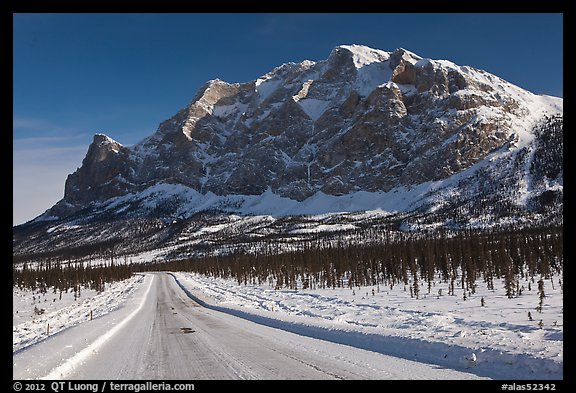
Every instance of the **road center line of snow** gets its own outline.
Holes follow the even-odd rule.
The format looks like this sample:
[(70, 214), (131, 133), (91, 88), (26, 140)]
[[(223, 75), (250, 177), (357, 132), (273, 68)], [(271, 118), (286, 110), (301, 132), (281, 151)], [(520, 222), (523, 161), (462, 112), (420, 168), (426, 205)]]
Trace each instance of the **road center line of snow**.
[(108, 340), (121, 329), (141, 310), (145, 303), (155, 277), (152, 274), (150, 282), (142, 298), (142, 300), (138, 307), (125, 318), (104, 334), (98, 338), (88, 346), (74, 355), (74, 356), (68, 359), (63, 363), (55, 368), (47, 375), (38, 379), (61, 379), (74, 370), (75, 366), (83, 361), (96, 351)]

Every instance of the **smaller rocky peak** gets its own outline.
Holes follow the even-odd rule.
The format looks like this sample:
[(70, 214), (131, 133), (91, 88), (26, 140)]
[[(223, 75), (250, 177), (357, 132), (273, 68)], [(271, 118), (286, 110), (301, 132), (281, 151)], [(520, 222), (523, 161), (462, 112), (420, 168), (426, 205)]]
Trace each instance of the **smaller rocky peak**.
[(94, 135), (93, 141), (90, 145), (81, 167), (68, 176), (65, 184), (64, 195), (64, 200), (69, 203), (75, 204), (82, 203), (89, 201), (102, 201), (114, 196), (122, 195), (124, 191), (120, 185), (121, 181), (117, 176), (123, 173), (127, 169), (127, 162), (129, 159), (129, 149), (104, 134), (99, 133)]
[(209, 81), (202, 86), (191, 102), (187, 107), (182, 109), (174, 116), (170, 119), (162, 123), (158, 129), (156, 138), (165, 142), (170, 142), (178, 144), (186, 143), (191, 140), (193, 132), (198, 121), (213, 115), (215, 107), (219, 105), (228, 105), (236, 101), (238, 96), (241, 91), (241, 85), (237, 83), (233, 84), (228, 83), (219, 79), (215, 79)]
[(93, 139), (93, 143), (103, 144), (110, 145), (117, 145), (122, 146), (120, 143), (111, 138), (105, 134), (101, 133), (95, 133)]
[(114, 140), (106, 135), (101, 133), (98, 133), (94, 135), (92, 144), (89, 147), (88, 152), (86, 158), (91, 162), (100, 162), (105, 160), (111, 155), (119, 153), (124, 147), (118, 142)]

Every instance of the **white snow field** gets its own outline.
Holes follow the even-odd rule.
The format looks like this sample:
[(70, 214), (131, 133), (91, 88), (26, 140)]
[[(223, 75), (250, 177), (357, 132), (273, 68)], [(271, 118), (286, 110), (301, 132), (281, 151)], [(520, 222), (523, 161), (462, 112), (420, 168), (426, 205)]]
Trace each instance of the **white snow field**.
[[(454, 370), (447, 367), (387, 355), (373, 351), (293, 333), (259, 323), (208, 307), (203, 307), (189, 296), (188, 291), (199, 292), (192, 288), (203, 280), (193, 281), (192, 275), (157, 273), (140, 275), (117, 286), (123, 286), (127, 295), (121, 303), (107, 313), (92, 319), (84, 318), (84, 322), (62, 329), (58, 333), (36, 340), (15, 332), (24, 330), (24, 324), (44, 324), (44, 322), (23, 322), (14, 326), (13, 375), (14, 379), (247, 379), (483, 379), (471, 369)], [(58, 311), (46, 311), (47, 317), (58, 319), (56, 314), (72, 314), (75, 307), (79, 316), (86, 315), (85, 308), (71, 305)], [(110, 285), (105, 292), (115, 292)], [(46, 334), (38, 329), (38, 337)], [(95, 303), (102, 294), (92, 298)], [(226, 289), (227, 283), (218, 281)]]
[[(205, 306), (295, 333), (361, 348), (375, 352), (428, 363), (495, 379), (563, 379), (563, 296), (558, 277), (545, 281), (545, 299), (542, 314), (534, 310), (539, 301), (536, 284), (525, 281), (519, 283), (523, 288), (522, 295), (508, 300), (502, 283), (494, 282), (494, 291), (486, 289), (484, 283), (478, 282), (476, 293), (463, 300), (463, 290), (456, 289), (456, 296), (448, 296), (450, 283), (435, 282), (429, 295), (426, 282), (421, 282), (419, 299), (411, 298), (409, 290), (402, 284), (393, 287), (331, 288), (321, 289), (277, 290), (267, 285), (238, 285), (237, 281), (210, 277), (191, 273), (176, 273), (175, 277), (188, 293)], [(528, 311), (533, 320), (529, 320)]]

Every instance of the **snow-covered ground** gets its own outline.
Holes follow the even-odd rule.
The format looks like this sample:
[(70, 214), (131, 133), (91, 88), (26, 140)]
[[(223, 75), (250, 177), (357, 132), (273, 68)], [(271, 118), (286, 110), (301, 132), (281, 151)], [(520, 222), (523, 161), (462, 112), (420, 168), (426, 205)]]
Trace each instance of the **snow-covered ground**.
[(37, 343), (66, 329), (106, 314), (119, 307), (135, 290), (143, 282), (144, 276), (136, 275), (130, 279), (105, 285), (105, 291), (99, 293), (89, 289), (81, 288), (79, 297), (75, 298), (74, 290), (63, 292), (61, 298), (59, 292), (48, 291), (42, 294), (28, 290), (23, 290), (13, 287), (13, 353)]
[(545, 281), (545, 298), (542, 314), (534, 310), (539, 302), (536, 283), (521, 282), (524, 288), (521, 296), (507, 299), (502, 283), (495, 283), (495, 291), (489, 290), (479, 281), (476, 293), (463, 300), (463, 290), (456, 288), (456, 296), (448, 296), (450, 284), (436, 281), (429, 294), (425, 283), (421, 283), (419, 299), (411, 298), (409, 290), (403, 284), (392, 287), (375, 287), (323, 289), (276, 290), (268, 285), (239, 285), (236, 281), (209, 277), (190, 273), (176, 273), (175, 277), (186, 291), (209, 307), (296, 333), (408, 359), (431, 363), (457, 370), (463, 370), (496, 379), (563, 379), (563, 296), (558, 277)]
[[(539, 301), (536, 283), (528, 291), (528, 280), (520, 283), (524, 288), (521, 296), (510, 299), (506, 297), (501, 283), (495, 283), (496, 290), (490, 291), (479, 281), (476, 293), (463, 299), (463, 291), (456, 288), (456, 296), (448, 296), (448, 284), (436, 281), (429, 294), (426, 285), (421, 282), (419, 299), (411, 298), (409, 289), (403, 286), (321, 289), (276, 290), (267, 285), (238, 285), (236, 281), (180, 272), (173, 274), (179, 286), (191, 297), (209, 308), (296, 334), (292, 340), (301, 340), (301, 346), (311, 345), (310, 337), (365, 350), (375, 355), (390, 355), (412, 361), (427, 363), (446, 369), (496, 379), (563, 379), (563, 295), (557, 277), (545, 281), (545, 296), (542, 314), (535, 310)], [(140, 310), (152, 281), (152, 275), (137, 275), (130, 279), (111, 284), (100, 294), (85, 289), (76, 301), (72, 291), (62, 294), (49, 292), (45, 295), (13, 289), (13, 338), (14, 370), (25, 375), (46, 376), (59, 363), (78, 365), (76, 359), (79, 355), (91, 357), (93, 343), (105, 342)], [(42, 315), (34, 314), (34, 307), (46, 309)], [(534, 320), (529, 320), (528, 311)]]
[(316, 339), (265, 326), (243, 318), (199, 306), (189, 298), (172, 276), (164, 273), (147, 273), (142, 281), (118, 308), (98, 318), (80, 323), (35, 344), (14, 352), (13, 357), (13, 379), (161, 379), (340, 379), (486, 379), (466, 371), (459, 371), (385, 355), (348, 346)]

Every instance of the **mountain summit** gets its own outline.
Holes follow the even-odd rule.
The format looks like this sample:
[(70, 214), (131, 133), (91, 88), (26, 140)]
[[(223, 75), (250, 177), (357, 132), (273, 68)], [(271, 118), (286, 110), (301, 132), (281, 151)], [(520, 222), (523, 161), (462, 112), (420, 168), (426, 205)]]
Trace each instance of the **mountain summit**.
[[(319, 212), (379, 209), (391, 213), (417, 211), (430, 212), (466, 205), (471, 217), (505, 215), (517, 208), (533, 211), (561, 203), (562, 183), (562, 98), (535, 95), (487, 72), (445, 60), (426, 59), (402, 48), (389, 52), (358, 45), (342, 45), (333, 49), (326, 60), (284, 64), (253, 81), (238, 84), (213, 79), (201, 87), (190, 104), (159, 125), (155, 133), (134, 146), (126, 147), (102, 134), (96, 134), (80, 169), (67, 177), (64, 198), (34, 221), (37, 225), (53, 227), (56, 222), (75, 220), (76, 224), (106, 214), (107, 220), (148, 217), (166, 221), (188, 219), (198, 212), (208, 209), (239, 213), (283, 215)], [(495, 212), (485, 205), (490, 201), (509, 208), (507, 213)]]

